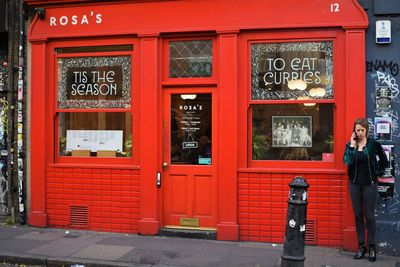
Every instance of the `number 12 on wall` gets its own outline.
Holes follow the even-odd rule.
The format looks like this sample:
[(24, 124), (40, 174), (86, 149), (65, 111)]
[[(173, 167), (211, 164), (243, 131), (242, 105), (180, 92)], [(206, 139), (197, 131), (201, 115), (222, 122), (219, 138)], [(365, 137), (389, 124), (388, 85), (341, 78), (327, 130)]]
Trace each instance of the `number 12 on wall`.
[(339, 12), (339, 7), (340, 7), (339, 3), (333, 3), (331, 4), (330, 5), (330, 12)]

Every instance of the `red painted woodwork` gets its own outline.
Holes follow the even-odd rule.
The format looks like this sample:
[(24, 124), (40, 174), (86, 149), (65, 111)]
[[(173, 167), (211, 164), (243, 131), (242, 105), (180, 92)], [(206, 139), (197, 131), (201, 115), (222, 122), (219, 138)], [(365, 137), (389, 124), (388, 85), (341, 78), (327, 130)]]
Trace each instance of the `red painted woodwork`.
[(161, 102), (161, 97), (159, 89), (159, 83), (158, 79), (159, 75), (159, 67), (158, 48), (159, 50), (158, 38), (154, 36), (146, 36), (141, 39), (140, 74), (140, 102), (142, 118), (140, 121), (140, 146), (141, 160), (140, 164), (141, 168), (141, 202), (139, 228), (140, 233), (147, 234), (156, 234), (160, 227), (160, 223), (158, 213), (159, 208), (157, 199), (156, 174), (160, 171), (161, 165), (160, 157), (161, 137), (160, 111), (158, 108)]
[[(76, 36), (78, 27), (80, 35), (90, 36), (101, 35), (120, 35), (136, 33), (147, 34), (166, 32), (179, 32), (239, 30), (298, 28), (324, 28), (328, 27), (365, 28), (367, 24), (367, 16), (355, 0), (339, 0), (334, 2), (340, 5), (340, 12), (331, 12), (330, 2), (314, 0), (305, 4), (300, 3), (296, 0), (288, 0), (284, 1), (274, 0), (267, 2), (263, 0), (252, 0), (243, 5), (243, 1), (237, 0), (202, 1), (196, 0), (172, 1), (131, 1), (112, 1), (99, 4), (89, 1), (80, 1), (86, 5), (65, 5), (62, 9), (50, 7), (46, 8), (46, 19), (34, 21), (30, 32), (31, 36), (48, 36), (50, 32), (52, 36), (59, 37)], [(72, 15), (78, 15), (77, 20), (81, 22), (83, 15), (89, 16), (92, 11), (96, 14), (102, 13), (102, 23), (98, 24), (91, 22), (77, 27), (69, 23), (61, 27), (50, 26), (50, 18), (54, 17), (58, 19), (63, 16), (69, 18), (70, 23)], [(53, 1), (46, 1), (48, 7)], [(31, 4), (36, 1), (27, 1)], [(192, 19), (195, 14), (197, 19)]]
[[(353, 64), (354, 58), (355, 57), (365, 58), (365, 47), (364, 42), (365, 36), (363, 32), (355, 31), (348, 31), (346, 34), (346, 58), (346, 69), (347, 71), (346, 88), (351, 88), (354, 90), (346, 90), (345, 100), (347, 109), (346, 108), (345, 130), (342, 134), (351, 132), (353, 128), (353, 123), (356, 118), (365, 117), (366, 113), (365, 78), (365, 63), (355, 68)], [(353, 219), (353, 214), (351, 209), (347, 209), (345, 217), (346, 219), (346, 226), (344, 230), (344, 239), (343, 248), (349, 250), (356, 250), (357, 248), (356, 236)], [(347, 201), (351, 204), (349, 194), (346, 194)], [(360, 43), (360, 46), (354, 46), (353, 43)], [(348, 135), (343, 137), (344, 139), (348, 138)]]
[(163, 198), (163, 226), (180, 226), (180, 218), (194, 218), (199, 219), (199, 227), (216, 228), (217, 218), (217, 198), (218, 180), (216, 172), (219, 165), (217, 153), (215, 148), (212, 149), (212, 165), (183, 165), (171, 163), (171, 127), (170, 123), (171, 113), (171, 94), (211, 94), (211, 113), (212, 142), (214, 145), (214, 136), (218, 136), (216, 117), (216, 113), (218, 100), (215, 93), (215, 88), (181, 88), (177, 89), (163, 89), (163, 161), (169, 165), (162, 171), (162, 178), (161, 183)]
[[(35, 108), (35, 116), (31, 117), (31, 124), (36, 126), (31, 128), (30, 136), (36, 136), (35, 142), (31, 142), (30, 164), (33, 166), (30, 173), (31, 177), (30, 185), (31, 185), (30, 191), (35, 195), (31, 198), (29, 216), (29, 223), (36, 226), (45, 227), (47, 224), (47, 220), (45, 194), (45, 181), (44, 177), (46, 164), (46, 153), (44, 153), (43, 144), (45, 144), (47, 139), (44, 121), (46, 107), (45, 105), (41, 105)], [(32, 87), (37, 88), (44, 87), (46, 76), (45, 63), (37, 66), (39, 67), (33, 69), (30, 74), (37, 79), (32, 80)], [(45, 56), (46, 44), (43, 40), (33, 43), (31, 52), (32, 54), (32, 60), (35, 62), (44, 62)], [(42, 90), (31, 96), (32, 103), (41, 103), (45, 97), (45, 90)]]
[[(367, 16), (355, 0), (336, 0), (340, 12), (331, 12), (330, 1), (312, 0), (303, 3), (296, 0), (278, 1), (255, 0), (243, 2), (239, 0), (122, 1), (52, 0), (27, 0), (28, 5), (45, 8), (46, 15), (44, 19), (35, 18), (31, 23), (28, 38), (31, 43), (29, 76), (31, 100), (30, 155), (30, 201), (29, 223), (34, 226), (71, 227), (70, 220), (74, 209), (88, 212), (87, 225), (79, 227), (95, 230), (155, 234), (166, 224), (177, 224), (176, 220), (169, 217), (171, 210), (168, 197), (173, 191), (168, 180), (174, 170), (163, 172), (161, 165), (167, 154), (163, 123), (168, 113), (163, 93), (197, 90), (212, 93), (214, 130), (213, 141), (213, 167), (206, 173), (200, 167), (175, 170), (186, 177), (180, 180), (186, 188), (199, 178), (210, 188), (208, 200), (200, 199), (201, 203), (212, 204), (210, 220), (203, 226), (216, 227), (218, 240), (240, 240), (282, 243), (283, 239), (287, 202), (288, 183), (296, 176), (302, 175), (310, 185), (309, 194), (308, 219), (316, 225), (315, 244), (353, 249), (356, 244), (352, 212), (347, 190), (347, 177), (341, 158), (354, 118), (365, 115), (365, 60), (364, 31), (368, 24)], [(249, 148), (250, 64), (249, 43), (265, 41), (285, 41), (330, 40), (334, 42), (335, 132), (335, 162), (285, 162), (281, 161), (259, 162), (251, 160)], [(68, 159), (56, 156), (56, 141), (55, 106), (57, 79), (55, 48), (104, 45), (119, 45), (132, 44), (132, 96), (134, 155), (131, 159), (118, 160)], [(213, 39), (213, 74), (212, 78), (180, 79), (168, 79), (168, 40), (194, 40), (200, 38)], [(156, 188), (156, 172), (161, 172), (167, 182)], [(200, 206), (201, 211), (207, 210), (207, 205)], [(185, 207), (186, 202), (174, 202)]]
[(220, 101), (218, 112), (218, 126), (219, 136), (218, 143), (219, 160), (220, 166), (218, 175), (219, 179), (218, 188), (218, 202), (220, 206), (218, 213), (217, 238), (220, 240), (237, 240), (239, 236), (239, 226), (237, 220), (237, 206), (231, 203), (237, 203), (237, 180), (231, 177), (237, 177), (237, 170), (238, 148), (237, 144), (238, 136), (237, 122), (238, 106), (238, 77), (235, 75), (238, 70), (238, 61), (237, 36), (238, 32), (220, 32), (218, 41), (220, 57), (219, 71), (221, 77), (230, 77), (226, 79), (221, 79), (218, 88), (219, 95), (223, 101)]

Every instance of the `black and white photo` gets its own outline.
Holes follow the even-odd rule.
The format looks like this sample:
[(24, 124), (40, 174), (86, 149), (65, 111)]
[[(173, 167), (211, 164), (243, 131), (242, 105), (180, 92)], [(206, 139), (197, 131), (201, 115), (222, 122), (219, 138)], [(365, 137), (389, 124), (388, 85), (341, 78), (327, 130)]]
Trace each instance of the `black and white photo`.
[(272, 116), (272, 147), (312, 147), (312, 120), (311, 116)]

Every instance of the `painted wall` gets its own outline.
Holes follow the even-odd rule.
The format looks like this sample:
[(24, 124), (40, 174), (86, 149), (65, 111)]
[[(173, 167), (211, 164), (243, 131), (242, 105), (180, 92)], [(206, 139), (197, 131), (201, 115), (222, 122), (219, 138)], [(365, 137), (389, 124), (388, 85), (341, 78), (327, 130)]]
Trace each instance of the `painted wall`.
[[(377, 238), (379, 251), (385, 254), (400, 256), (400, 221), (400, 176), (399, 164), (400, 146), (400, 130), (399, 126), (400, 104), (399, 86), (400, 80), (400, 53), (399, 49), (400, 41), (400, 1), (386, 0), (359, 0), (360, 4), (364, 7), (368, 15), (370, 24), (366, 34), (366, 65), (367, 115), (371, 126), (377, 126), (375, 123), (376, 118), (386, 117), (383, 120), (391, 121), (391, 138), (388, 134), (385, 138), (380, 138), (383, 145), (393, 146), (394, 166), (393, 172), (395, 179), (393, 197), (386, 198), (382, 197), (379, 198), (376, 212), (377, 220)], [(375, 35), (376, 31), (376, 20), (391, 20), (391, 35), (392, 39), (390, 44), (377, 44)], [(382, 89), (389, 93), (385, 101), (380, 93)], [(375, 133), (379, 127), (372, 127)]]

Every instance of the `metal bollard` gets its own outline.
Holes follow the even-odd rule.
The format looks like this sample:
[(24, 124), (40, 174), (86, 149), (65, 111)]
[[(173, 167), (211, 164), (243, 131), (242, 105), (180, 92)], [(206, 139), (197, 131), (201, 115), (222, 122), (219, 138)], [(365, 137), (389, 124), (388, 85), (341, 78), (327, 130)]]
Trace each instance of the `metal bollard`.
[(309, 186), (304, 178), (297, 176), (289, 184), (290, 188), (288, 204), (285, 239), (281, 264), (281, 267), (303, 267), (305, 258), (304, 255), (305, 233), (306, 223), (307, 195), (307, 190)]

